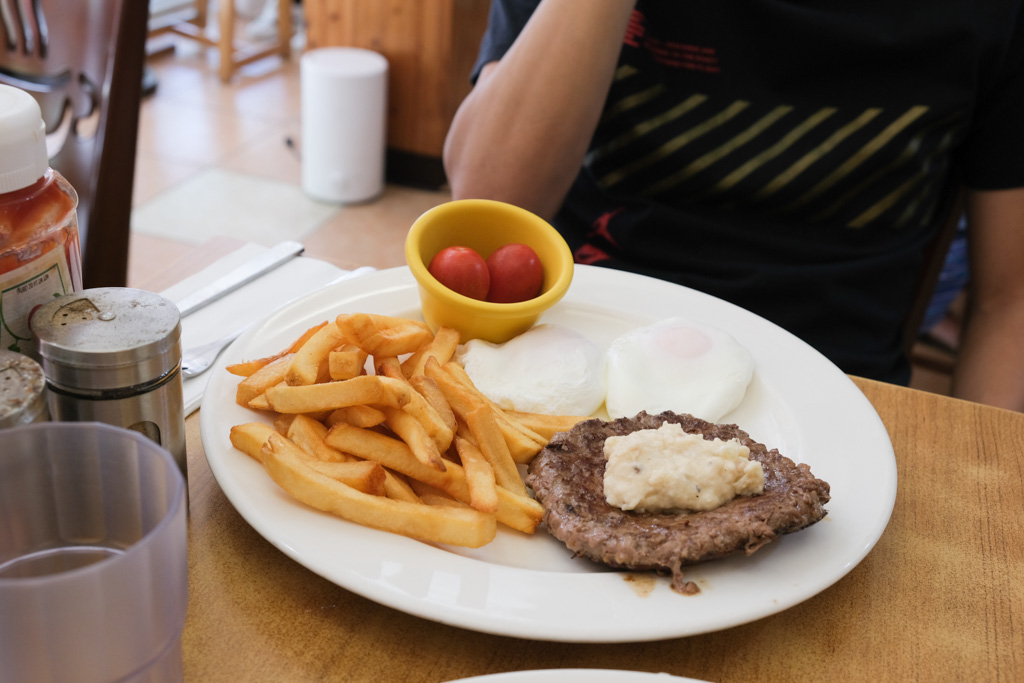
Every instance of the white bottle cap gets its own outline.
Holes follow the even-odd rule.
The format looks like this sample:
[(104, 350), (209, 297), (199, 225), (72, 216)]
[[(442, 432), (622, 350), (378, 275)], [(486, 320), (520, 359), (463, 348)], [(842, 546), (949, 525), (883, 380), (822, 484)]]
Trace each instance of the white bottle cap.
[(0, 194), (14, 191), (31, 185), (44, 175), (49, 166), (46, 147), (45, 127), (39, 106), (35, 99), (25, 91), (10, 86), (0, 85)]

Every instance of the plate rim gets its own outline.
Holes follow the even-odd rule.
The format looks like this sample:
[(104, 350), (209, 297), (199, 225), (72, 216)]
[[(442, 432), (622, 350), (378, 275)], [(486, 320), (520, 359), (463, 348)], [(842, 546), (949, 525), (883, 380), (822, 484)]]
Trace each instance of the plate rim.
[(632, 670), (583, 668), (573, 667), (562, 669), (530, 669), (479, 675), (452, 680), (446, 683), (553, 683), (559, 681), (582, 683), (585, 681), (634, 683), (709, 683), (705, 680), (681, 676), (662, 671), (654, 672)]
[[(631, 625), (629, 632), (584, 624), (575, 634), (515, 618), (503, 620), (476, 616), (453, 605), (438, 604), (435, 599), (415, 600), (385, 591), (381, 587), (347, 577), (325, 567), (269, 528), (262, 515), (240, 494), (221, 449), (227, 438), (225, 426), (214, 422), (219, 409), (200, 411), (201, 436), (211, 471), (233, 507), (264, 538), (301, 565), (341, 587), (386, 606), (432, 621), (486, 633), (558, 642), (640, 642), (707, 633), (754, 621), (782, 611), (816, 595), (841, 579), (871, 551), (887, 527), (895, 502), (897, 485), (895, 457), (888, 434), (873, 407), (856, 385), (828, 360), (804, 342), (774, 324), (735, 305), (688, 288), (641, 275), (579, 264), (573, 286), (560, 306), (572, 306), (575, 294), (598, 279), (605, 286), (630, 286), (667, 293), (695, 301), (744, 320), (754, 321), (807, 356), (814, 370), (837, 380), (847, 399), (855, 401), (869, 424), (858, 424), (858, 432), (870, 431), (887, 451), (880, 456), (886, 466), (877, 495), (874, 526), (846, 558), (846, 565), (802, 591), (796, 598), (776, 602), (776, 606), (748, 612), (742, 619), (728, 618), (708, 619), (701, 626)], [(317, 290), (270, 313), (232, 344), (216, 362), (207, 394), (224, 393), (221, 385), (233, 381), (224, 368), (271, 328), (316, 301), (319, 307), (339, 293), (349, 292), (349, 298), (340, 297), (334, 312), (342, 312), (346, 301), (393, 296), (406, 297), (417, 287), (408, 268), (396, 266)], [(545, 580), (560, 585), (570, 576), (588, 583), (594, 582), (581, 576), (620, 576), (620, 572), (581, 574), (528, 570), (531, 575), (542, 574)], [(487, 563), (486, 579), (501, 582), (514, 581), (525, 570)], [(459, 559), (454, 563), (471, 576), (479, 574), (471, 565), (482, 561), (433, 549)], [(333, 518), (356, 529), (351, 532), (359, 542), (377, 546), (366, 539), (366, 533), (385, 534)], [(440, 560), (435, 552), (430, 558), (439, 562), (434, 572), (452, 570), (451, 562)], [(293, 328), (314, 315), (312, 309), (291, 322)], [(285, 505), (303, 506), (280, 493)], [(236, 455), (258, 468), (249, 458), (235, 451)], [(410, 544), (419, 542), (392, 536)], [(417, 308), (418, 299), (409, 306)], [(757, 555), (766, 556), (775, 549)]]

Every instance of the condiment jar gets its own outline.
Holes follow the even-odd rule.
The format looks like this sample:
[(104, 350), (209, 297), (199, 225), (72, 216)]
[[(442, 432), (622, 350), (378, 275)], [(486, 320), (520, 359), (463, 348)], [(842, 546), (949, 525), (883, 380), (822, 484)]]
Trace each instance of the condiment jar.
[(82, 289), (81, 258), (77, 214), (78, 197), (71, 185), (56, 171), (49, 167), (45, 139), (45, 126), (38, 103), (26, 91), (0, 84), (0, 290), (2, 297), (0, 308), (0, 347), (37, 358), (28, 319), (33, 308), (58, 296)]
[(45, 378), (41, 366), (33, 360), (24, 355), (8, 350), (0, 350), (0, 429), (4, 429), (47, 420), (49, 415), (46, 403)]
[(181, 373), (180, 314), (174, 303), (152, 292), (129, 288), (110, 287), (90, 289), (62, 296), (39, 308), (33, 313), (31, 322), (47, 382), (49, 407), (52, 419), (59, 421), (98, 421), (138, 431), (170, 451), (182, 471), (186, 473), (183, 394)]

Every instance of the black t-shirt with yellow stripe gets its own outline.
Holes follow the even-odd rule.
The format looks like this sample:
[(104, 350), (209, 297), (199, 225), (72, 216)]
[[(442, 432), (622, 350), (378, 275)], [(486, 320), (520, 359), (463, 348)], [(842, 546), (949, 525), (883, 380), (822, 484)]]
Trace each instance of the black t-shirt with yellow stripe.
[[(736, 0), (639, 0), (624, 40), (613, 84), (583, 168), (555, 222), (581, 262), (630, 270), (687, 285), (741, 305), (789, 329), (829, 357), (847, 373), (905, 383), (910, 371), (901, 350), (903, 324), (910, 307), (925, 249), (949, 211), (954, 188), (999, 189), (1024, 186), (1024, 13), (1021, 0), (944, 2)], [(491, 19), (477, 66), (500, 58), (528, 19), (538, 0), (492, 0)]]

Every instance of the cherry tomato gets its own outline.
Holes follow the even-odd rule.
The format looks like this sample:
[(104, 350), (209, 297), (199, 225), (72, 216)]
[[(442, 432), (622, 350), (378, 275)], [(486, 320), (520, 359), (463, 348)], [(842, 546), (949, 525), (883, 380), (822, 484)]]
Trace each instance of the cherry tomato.
[(540, 259), (532, 248), (524, 244), (512, 243), (500, 247), (489, 256), (486, 262), (490, 275), (490, 287), (487, 297), (487, 301), (499, 303), (519, 302), (531, 299), (539, 295), (543, 281), (543, 269)]
[(486, 300), (490, 283), (490, 275), (486, 262), (474, 249), (462, 246), (451, 246), (440, 251), (431, 260), (428, 270), (437, 280), (450, 289), (465, 296), (480, 300)]

